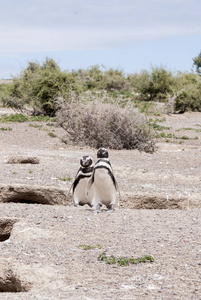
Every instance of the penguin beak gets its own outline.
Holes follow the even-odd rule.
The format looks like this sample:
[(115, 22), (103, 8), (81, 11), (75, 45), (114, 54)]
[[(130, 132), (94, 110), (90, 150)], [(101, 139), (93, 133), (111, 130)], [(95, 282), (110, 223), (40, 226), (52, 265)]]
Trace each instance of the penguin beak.
[(81, 163), (83, 167), (87, 167), (91, 165), (92, 163), (92, 159), (89, 157), (85, 157), (87, 158), (83, 157), (82, 159), (82, 163)]
[(107, 158), (108, 156), (108, 151), (104, 148), (100, 148), (97, 153), (97, 157), (102, 158)]
[(88, 164), (88, 160), (83, 160), (82, 164), (84, 165), (82, 166), (87, 166)]

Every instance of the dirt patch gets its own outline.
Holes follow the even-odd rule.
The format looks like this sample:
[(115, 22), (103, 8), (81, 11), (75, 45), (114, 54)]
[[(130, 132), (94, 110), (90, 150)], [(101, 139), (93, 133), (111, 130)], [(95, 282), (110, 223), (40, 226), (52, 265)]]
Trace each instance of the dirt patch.
[(0, 293), (14, 293), (25, 292), (29, 290), (30, 289), (30, 285), (21, 281), (18, 276), (12, 269), (12, 268), (9, 263), (5, 260), (0, 260)]
[(6, 162), (9, 164), (39, 164), (40, 161), (39, 160), (37, 157), (10, 157), (8, 161)]
[[(22, 221), (15, 223), (12, 234), (12, 242), (6, 242), (0, 243), (2, 258), (8, 256), (12, 261), (12, 270), (17, 270), (18, 277), (22, 281), (31, 283), (31, 289), (26, 293), (20, 293), (20, 299), (32, 299), (36, 298), (53, 299), (158, 299), (159, 295), (165, 299), (200, 299), (200, 245), (201, 211), (197, 209), (181, 210), (141, 210), (117, 209), (111, 214), (103, 210), (99, 215), (84, 207), (80, 209), (69, 206), (50, 206), (7, 203), (0, 203), (0, 218), (4, 215), (14, 215)], [(98, 259), (102, 252), (108, 256), (134, 258), (143, 257), (150, 255), (154, 258), (154, 262), (144, 264), (121, 266), (117, 264), (107, 264)], [(87, 245), (92, 247), (88, 250), (84, 250), (78, 245)], [(6, 293), (2, 293), (1, 300), (8, 299)], [(17, 294), (13, 293), (12, 298), (17, 300)]]

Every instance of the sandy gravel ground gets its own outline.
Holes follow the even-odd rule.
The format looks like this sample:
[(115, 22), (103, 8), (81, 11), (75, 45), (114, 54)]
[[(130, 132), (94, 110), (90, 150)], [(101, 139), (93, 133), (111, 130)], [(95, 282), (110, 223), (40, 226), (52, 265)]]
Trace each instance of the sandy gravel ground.
[[(199, 137), (194, 140), (183, 140), (184, 144), (172, 143), (166, 143), (160, 139), (158, 149), (154, 154), (140, 153), (136, 150), (128, 151), (110, 151), (110, 159), (123, 196), (129, 194), (134, 201), (133, 195), (139, 194), (142, 198), (152, 193), (166, 197), (167, 202), (171, 194), (179, 198), (188, 197), (188, 205), (185, 210), (173, 209), (156, 210), (140, 209), (132, 209), (124, 203), (124, 209), (116, 207), (115, 212), (110, 214), (104, 210), (99, 214), (94, 213), (87, 207), (77, 209), (72, 206), (52, 206), (33, 204), (0, 203), (0, 219), (16, 218), (16, 222), (9, 239), (0, 243), (0, 260), (5, 259), (9, 261), (13, 269), (24, 284), (30, 283), (30, 290), (23, 293), (0, 293), (0, 299), (168, 299), (201, 299), (201, 171), (201, 133), (196, 130), (201, 129), (201, 114), (197, 113), (171, 116), (165, 116), (166, 120), (160, 125), (172, 127), (167, 132), (173, 132), (178, 136)], [(79, 166), (79, 158), (84, 154), (89, 154), (96, 161), (96, 150), (64, 144), (61, 140), (65, 133), (60, 129), (45, 124), (33, 123), (43, 127), (30, 127), (29, 123), (17, 124), (6, 124), (0, 123), (0, 128), (9, 127), (13, 130), (0, 130), (0, 184), (23, 184), (61, 187), (68, 190), (71, 184), (70, 179), (65, 181), (61, 178), (73, 178)], [(115, 256), (140, 257), (148, 254), (154, 256), (155, 262), (128, 266), (108, 265), (97, 259), (102, 252)], [(7, 164), (6, 161), (13, 156), (37, 156), (40, 160), (40, 164), (36, 165)], [(80, 244), (95, 246), (100, 243), (102, 249), (83, 250), (79, 248)], [(53, 138), (47, 134), (53, 130), (57, 137)], [(6, 110), (0, 109), (0, 115)], [(183, 129), (190, 128), (194, 130)]]

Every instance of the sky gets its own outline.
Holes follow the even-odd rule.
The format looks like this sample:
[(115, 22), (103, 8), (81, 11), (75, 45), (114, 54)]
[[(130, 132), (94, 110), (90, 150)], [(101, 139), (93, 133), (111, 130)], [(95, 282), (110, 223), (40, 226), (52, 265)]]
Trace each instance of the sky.
[(194, 58), (201, 52), (201, 0), (97, 0), (0, 0), (0, 79), (8, 79), (14, 76), (20, 76), (20, 72), (27, 67), (29, 61), (44, 62), (47, 57), (55, 60), (62, 70), (76, 70), (81, 68), (86, 69), (94, 65), (103, 66), (107, 69), (111, 68), (123, 70), (126, 75), (144, 70), (150, 70), (151, 66), (163, 67), (175, 74), (179, 71), (184, 72), (191, 72)]

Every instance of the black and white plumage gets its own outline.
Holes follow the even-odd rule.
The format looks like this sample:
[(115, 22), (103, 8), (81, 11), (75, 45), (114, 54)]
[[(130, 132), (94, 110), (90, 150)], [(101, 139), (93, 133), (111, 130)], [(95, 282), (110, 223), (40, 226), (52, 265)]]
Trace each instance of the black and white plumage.
[(88, 183), (89, 180), (92, 174), (93, 170), (92, 162), (92, 158), (88, 156), (83, 156), (80, 160), (81, 167), (79, 169), (75, 177), (75, 179), (70, 189), (70, 191), (72, 187), (73, 195), (73, 199), (74, 205), (78, 207), (78, 206), (87, 204), (91, 207), (91, 203), (87, 200), (86, 195), (86, 191)]
[(109, 210), (113, 211), (116, 202), (118, 186), (117, 182), (114, 176), (111, 164), (108, 157), (109, 157), (108, 152), (105, 148), (100, 148), (97, 153), (97, 157), (98, 159), (94, 167), (92, 175), (89, 181), (87, 189), (87, 193), (88, 201), (91, 203), (92, 207), (98, 211), (100, 211), (101, 206), (104, 204)]

